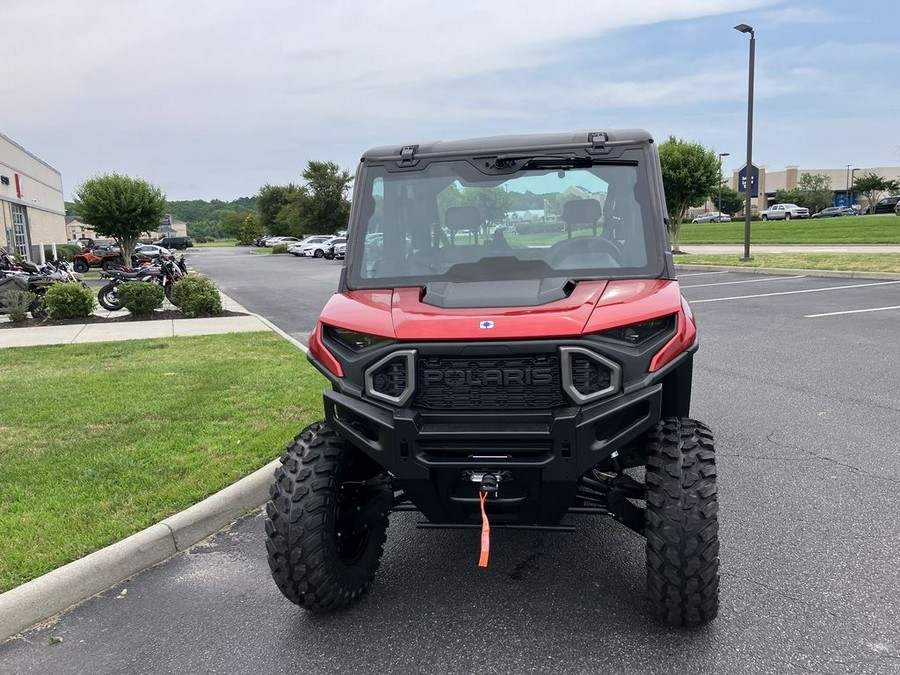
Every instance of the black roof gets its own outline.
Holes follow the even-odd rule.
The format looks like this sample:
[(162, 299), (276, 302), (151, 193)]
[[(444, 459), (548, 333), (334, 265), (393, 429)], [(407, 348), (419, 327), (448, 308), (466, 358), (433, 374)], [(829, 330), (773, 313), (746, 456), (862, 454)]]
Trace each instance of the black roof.
[(558, 133), (530, 134), (486, 137), (452, 141), (438, 141), (381, 146), (370, 149), (363, 154), (362, 160), (388, 159), (399, 158), (403, 149), (415, 147), (415, 156), (441, 156), (466, 155), (497, 152), (531, 151), (542, 149), (570, 149), (574, 150), (593, 147), (594, 139), (599, 133), (606, 136), (605, 145), (639, 145), (653, 142), (652, 136), (647, 131), (640, 129), (617, 130), (597, 129)]

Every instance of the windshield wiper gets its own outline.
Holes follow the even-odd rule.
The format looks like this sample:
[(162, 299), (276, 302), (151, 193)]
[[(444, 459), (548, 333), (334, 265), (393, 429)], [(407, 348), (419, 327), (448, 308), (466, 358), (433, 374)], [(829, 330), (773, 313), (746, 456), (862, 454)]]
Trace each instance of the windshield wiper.
[(565, 155), (567, 156), (547, 155), (524, 155), (509, 154), (497, 156), (493, 164), (493, 168), (498, 169), (561, 168), (581, 168), (593, 166), (593, 159), (588, 157)]

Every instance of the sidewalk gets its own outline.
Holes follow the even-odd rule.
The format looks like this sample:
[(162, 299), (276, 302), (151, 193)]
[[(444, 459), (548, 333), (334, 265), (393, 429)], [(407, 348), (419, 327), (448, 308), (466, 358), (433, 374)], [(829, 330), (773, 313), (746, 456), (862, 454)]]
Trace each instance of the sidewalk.
[[(247, 315), (187, 319), (176, 319), (105, 323), (89, 323), (7, 329), (0, 331), (0, 348), (61, 344), (70, 344), (156, 338), (275, 330), (271, 324), (257, 315), (249, 313), (245, 308), (222, 293), (223, 308), (227, 311), (241, 312)], [(95, 315), (105, 317), (127, 316), (127, 310), (118, 311), (98, 310)], [(167, 302), (163, 309), (174, 309)]]

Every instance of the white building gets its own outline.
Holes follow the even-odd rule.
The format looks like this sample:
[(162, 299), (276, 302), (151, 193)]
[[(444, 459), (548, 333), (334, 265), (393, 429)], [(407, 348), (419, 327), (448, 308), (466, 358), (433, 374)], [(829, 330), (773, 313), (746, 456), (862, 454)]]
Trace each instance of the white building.
[(38, 244), (64, 243), (69, 239), (65, 221), (65, 211), (61, 173), (51, 166), (26, 150), (0, 132), (0, 246), (18, 254), (35, 259), (39, 259)]

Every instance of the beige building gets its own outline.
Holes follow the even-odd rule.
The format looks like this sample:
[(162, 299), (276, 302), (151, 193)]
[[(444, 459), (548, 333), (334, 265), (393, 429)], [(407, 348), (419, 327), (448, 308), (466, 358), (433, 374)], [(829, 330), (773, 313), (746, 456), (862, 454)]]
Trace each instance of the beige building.
[[(155, 231), (146, 233), (145, 240), (155, 241), (165, 237), (187, 236), (187, 223), (174, 218), (168, 214), (161, 219), (160, 227)], [(69, 215), (66, 219), (66, 226), (69, 240), (86, 238), (93, 239), (106, 239), (96, 235), (91, 225), (84, 222), (78, 217)]]
[[(764, 208), (775, 203), (775, 193), (779, 190), (791, 190), (796, 188), (801, 177), (804, 173), (824, 175), (831, 179), (831, 188), (835, 196), (834, 205), (848, 205), (848, 189), (854, 178), (870, 173), (878, 175), (890, 180), (900, 180), (900, 167), (846, 167), (838, 169), (811, 169), (801, 168), (795, 165), (789, 165), (784, 171), (770, 171), (764, 166), (759, 166), (759, 192), (766, 195), (768, 201), (759, 207), (760, 199), (751, 199), (751, 209)], [(853, 194), (852, 203), (867, 207), (866, 198), (859, 194)], [(738, 170), (733, 172), (732, 188), (739, 191)]]
[(51, 166), (26, 150), (0, 132), (0, 246), (18, 254), (35, 259), (39, 258), (39, 244), (63, 243), (69, 239), (65, 218), (65, 210), (61, 174)]

